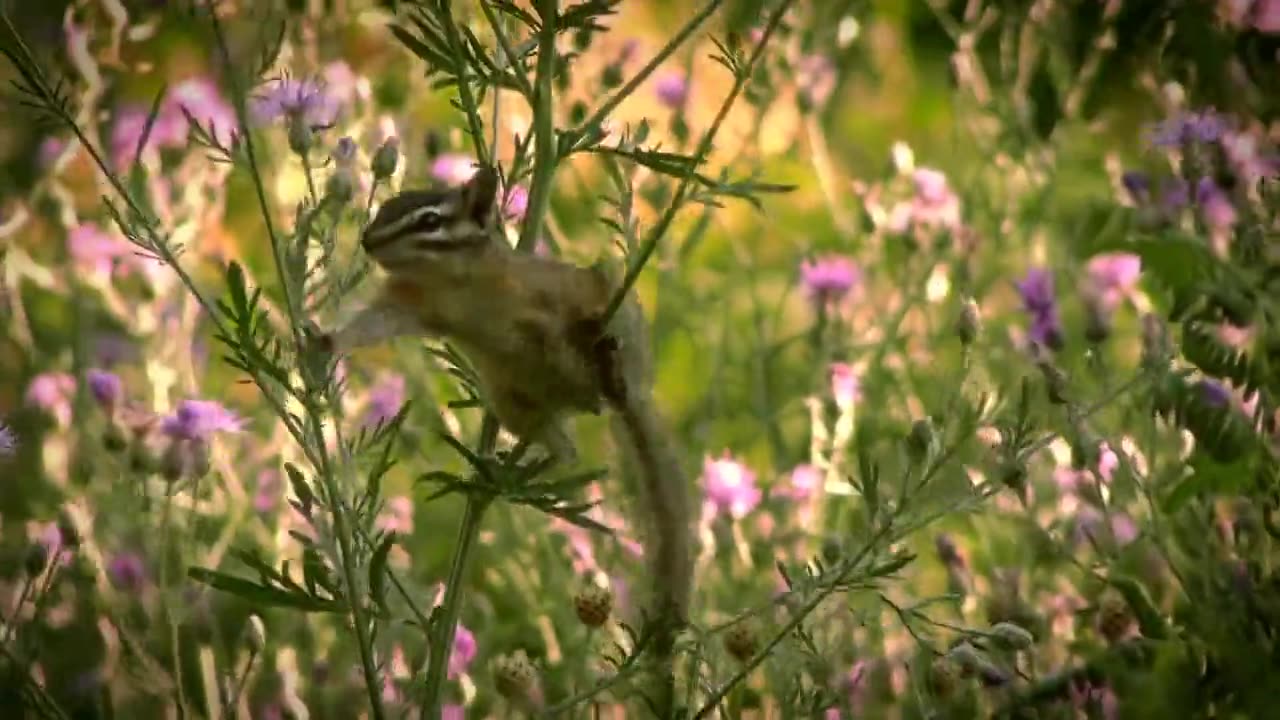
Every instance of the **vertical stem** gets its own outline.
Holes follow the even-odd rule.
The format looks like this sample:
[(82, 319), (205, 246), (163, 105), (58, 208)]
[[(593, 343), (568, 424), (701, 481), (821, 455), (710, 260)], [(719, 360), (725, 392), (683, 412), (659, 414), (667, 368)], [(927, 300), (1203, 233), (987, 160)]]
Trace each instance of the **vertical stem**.
[(533, 176), (530, 187), (528, 205), (518, 244), (518, 250), (531, 253), (535, 248), (542, 229), (543, 217), (547, 208), (558, 155), (553, 113), (553, 76), (555, 71), (558, 0), (537, 0), (536, 6), (542, 22), (538, 38), (538, 55), (535, 68), (535, 90), (533, 100), (535, 159)]
[(463, 592), (464, 580), (482, 523), (483, 516), (491, 501), (485, 497), (471, 496), (467, 498), (453, 559), (446, 583), (445, 594), (439, 610), (440, 616), (431, 634), (426, 683), (421, 715), (423, 720), (438, 717), (442, 690), (447, 668), (447, 659), (453, 645)]
[(169, 583), (169, 551), (172, 546), (172, 513), (173, 483), (167, 481), (164, 502), (162, 507), (160, 556), (159, 561), (161, 599), (169, 636), (170, 649), (173, 659), (172, 675), (174, 684), (178, 718), (186, 717), (186, 703), (183, 682), (179, 623), (175, 615)]

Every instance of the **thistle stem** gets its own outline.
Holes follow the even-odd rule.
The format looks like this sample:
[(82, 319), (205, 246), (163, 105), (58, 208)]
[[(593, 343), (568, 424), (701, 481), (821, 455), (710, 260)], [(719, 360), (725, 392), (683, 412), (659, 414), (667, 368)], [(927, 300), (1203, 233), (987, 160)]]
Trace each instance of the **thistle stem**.
[(542, 22), (538, 38), (538, 54), (535, 70), (535, 91), (532, 99), (535, 161), (526, 214), (517, 247), (521, 252), (532, 252), (536, 247), (549, 201), (558, 157), (558, 150), (554, 122), (553, 99), (553, 79), (555, 68), (558, 0), (538, 0), (536, 6)]

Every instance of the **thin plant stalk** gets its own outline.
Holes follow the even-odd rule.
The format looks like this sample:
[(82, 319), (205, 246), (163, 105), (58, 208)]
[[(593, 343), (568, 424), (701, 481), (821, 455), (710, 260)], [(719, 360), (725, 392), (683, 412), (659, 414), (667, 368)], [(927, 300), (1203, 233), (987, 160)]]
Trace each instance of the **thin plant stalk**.
[(553, 98), (554, 94), (553, 82), (556, 54), (556, 16), (558, 12), (558, 0), (538, 0), (536, 7), (543, 21), (538, 37), (538, 55), (535, 67), (535, 92), (532, 100), (535, 161), (528, 199), (528, 204), (517, 247), (520, 251), (531, 252), (535, 249), (542, 229), (543, 217), (547, 210), (558, 157), (558, 150), (554, 122)]

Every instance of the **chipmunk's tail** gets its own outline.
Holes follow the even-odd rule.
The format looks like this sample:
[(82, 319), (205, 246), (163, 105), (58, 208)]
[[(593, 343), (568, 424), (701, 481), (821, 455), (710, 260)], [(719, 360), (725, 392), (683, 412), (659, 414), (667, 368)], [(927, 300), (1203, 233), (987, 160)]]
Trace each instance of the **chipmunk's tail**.
[(687, 483), (671, 438), (649, 398), (630, 393), (628, 402), (615, 408), (615, 432), (620, 434), (631, 477), (646, 523), (644, 544), (652, 586), (651, 612), (661, 624), (655, 640), (656, 648), (660, 655), (670, 655), (677, 629), (688, 622), (694, 577), (694, 557), (691, 500)]

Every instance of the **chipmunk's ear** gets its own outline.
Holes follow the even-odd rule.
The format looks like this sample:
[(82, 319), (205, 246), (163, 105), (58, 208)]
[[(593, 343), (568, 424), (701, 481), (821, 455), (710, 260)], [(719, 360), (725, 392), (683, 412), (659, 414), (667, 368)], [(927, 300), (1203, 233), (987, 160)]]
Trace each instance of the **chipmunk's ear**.
[(483, 227), (488, 227), (493, 217), (493, 211), (498, 189), (498, 173), (490, 166), (481, 166), (467, 183), (462, 187), (463, 205), (463, 211), (467, 217)]

